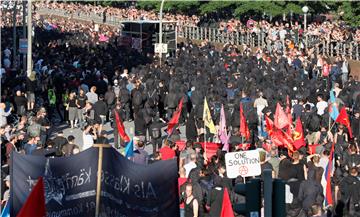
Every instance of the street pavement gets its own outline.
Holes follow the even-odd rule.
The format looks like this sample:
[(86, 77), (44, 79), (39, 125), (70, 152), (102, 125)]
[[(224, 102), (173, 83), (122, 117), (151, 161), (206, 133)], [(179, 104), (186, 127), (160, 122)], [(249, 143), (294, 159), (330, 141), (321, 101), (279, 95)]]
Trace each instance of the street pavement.
[[(75, 138), (75, 145), (76, 143), (79, 147), (81, 151), (82, 150), (83, 144), (82, 132), (83, 132), (80, 128), (76, 128), (72, 129), (66, 124), (60, 124), (62, 125), (54, 126), (51, 130), (50, 135), (50, 139), (55, 137), (57, 132), (62, 131), (63, 131), (65, 138), (66, 138), (72, 134)], [(110, 121), (104, 125), (103, 130), (104, 131), (105, 131), (110, 144), (114, 146), (114, 138), (113, 129), (110, 125)], [(129, 122), (125, 121), (124, 124), (125, 130), (127, 134), (130, 138), (133, 138), (134, 134), (134, 122)], [(180, 133), (181, 139), (185, 139), (185, 126), (180, 126)], [(153, 145), (146, 145), (145, 150), (151, 155), (153, 151), (152, 146)], [(165, 126), (162, 130), (162, 136), (166, 136), (167, 135), (163, 132), (166, 128)]]

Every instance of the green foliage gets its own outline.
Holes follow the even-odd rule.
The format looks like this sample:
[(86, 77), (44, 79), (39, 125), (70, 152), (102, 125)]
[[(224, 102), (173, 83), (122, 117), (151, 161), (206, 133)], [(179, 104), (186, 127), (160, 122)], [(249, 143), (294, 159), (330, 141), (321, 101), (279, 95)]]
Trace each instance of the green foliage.
[(344, 12), (344, 14), (342, 17), (348, 24), (354, 27), (359, 27), (360, 25), (360, 3), (358, 2), (343, 2), (341, 6), (339, 7), (338, 12)]
[(137, 3), (137, 7), (142, 9), (149, 10), (160, 10), (161, 1), (140, 1), (138, 2)]
[[(319, 14), (334, 13), (338, 16), (340, 12), (345, 12), (341, 18), (345, 20), (349, 25), (356, 26), (360, 25), (360, 1), (309, 1), (305, 0), (291, 1), (280, 1), (276, 0), (272, 1), (250, 0), (235, 0), (231, 1), (225, 0), (212, 0), (208, 1), (196, 0), (166, 0), (164, 4), (164, 12), (183, 13), (181, 14), (193, 15), (216, 14), (220, 17), (225, 18), (231, 18), (235, 17), (240, 18), (244, 16), (260, 16), (265, 13), (274, 17), (277, 16), (282, 16), (284, 13), (288, 15), (291, 11), (294, 14), (303, 14), (302, 9), (305, 5), (309, 7), (309, 13), (314, 14)], [(144, 0), (142, 1), (137, 1), (137, 7), (143, 9), (160, 11), (161, 0)], [(106, 0), (104, 1), (95, 1), (95, 4), (99, 4), (105, 6), (120, 6), (119, 1), (113, 0)], [(94, 1), (77, 1), (80, 2), (89, 4), (94, 4)]]
[(210, 1), (208, 2), (203, 2), (201, 6), (200, 7), (200, 14), (204, 15), (205, 14), (216, 13), (220, 13), (225, 10), (233, 10), (236, 3), (235, 1)]

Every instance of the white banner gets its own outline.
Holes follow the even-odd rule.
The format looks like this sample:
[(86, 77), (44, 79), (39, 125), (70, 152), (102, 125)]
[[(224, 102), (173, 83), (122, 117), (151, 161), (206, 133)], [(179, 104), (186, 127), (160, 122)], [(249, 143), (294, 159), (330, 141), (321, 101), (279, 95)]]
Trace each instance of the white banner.
[(257, 150), (253, 150), (249, 151), (235, 152), (230, 152), (225, 154), (226, 170), (228, 178), (235, 178), (239, 176), (239, 175), (243, 177), (257, 176), (261, 174), (261, 169), (259, 155), (259, 151)]

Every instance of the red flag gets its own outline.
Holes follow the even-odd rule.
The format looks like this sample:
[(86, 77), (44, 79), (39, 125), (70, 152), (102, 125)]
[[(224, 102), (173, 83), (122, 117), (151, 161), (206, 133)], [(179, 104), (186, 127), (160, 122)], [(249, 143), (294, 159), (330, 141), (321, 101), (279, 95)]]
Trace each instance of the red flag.
[(243, 110), (242, 103), (240, 103), (240, 135), (246, 138), (246, 140), (249, 140), (250, 136), (250, 132), (247, 124), (246, 119), (243, 113)]
[(279, 103), (277, 103), (276, 112), (275, 111), (274, 122), (274, 126), (279, 129), (283, 129), (285, 127), (290, 125), (288, 117)]
[(44, 194), (45, 195), (43, 178), (41, 176), (32, 190), (25, 203), (19, 212), (17, 216), (18, 217), (46, 217), (45, 198)]
[(269, 118), (266, 115), (265, 117), (266, 123), (266, 127), (269, 135), (273, 143), (277, 146), (286, 146), (284, 147), (288, 148), (289, 152), (294, 152), (293, 142), (291, 137), (286, 133), (285, 133), (281, 130), (274, 128), (273, 121)]
[(118, 112), (115, 111), (116, 127), (117, 125), (118, 134), (120, 135), (121, 139), (125, 141), (125, 142), (129, 142), (130, 140), (130, 139), (126, 133), (125, 130), (124, 126), (119, 116)]
[(266, 126), (267, 131), (270, 137), (272, 136), (273, 130), (273, 121), (267, 116), (265, 116)]
[(221, 212), (220, 217), (234, 217), (234, 213), (233, 211), (231, 202), (229, 196), (227, 188), (224, 188), (223, 199)]
[(169, 122), (168, 125), (167, 131), (168, 135), (171, 135), (174, 127), (178, 124), (180, 116), (182, 111), (183, 101), (183, 97), (182, 97), (175, 112), (174, 111), (173, 116)]
[(352, 131), (350, 124), (350, 121), (347, 113), (345, 107), (342, 107), (341, 111), (340, 109), (340, 113), (336, 120), (336, 122), (341, 124), (347, 127), (347, 128), (349, 132), (350, 138), (353, 138)]
[(299, 117), (298, 117), (296, 121), (296, 125), (295, 130), (293, 136), (294, 143), (293, 144), (296, 150), (300, 149), (302, 147), (306, 146), (305, 140), (304, 137), (302, 123)]
[(328, 164), (326, 167), (324, 174), (326, 182), (325, 197), (325, 204), (326, 206), (330, 205), (333, 205), (332, 192), (331, 184), (331, 180), (334, 164), (333, 160), (334, 156), (334, 146), (335, 144), (333, 142), (331, 149)]

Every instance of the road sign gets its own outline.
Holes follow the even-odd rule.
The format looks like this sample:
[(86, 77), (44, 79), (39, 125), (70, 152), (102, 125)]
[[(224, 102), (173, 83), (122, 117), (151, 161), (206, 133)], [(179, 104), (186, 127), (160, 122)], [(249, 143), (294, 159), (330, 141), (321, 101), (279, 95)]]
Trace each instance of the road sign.
[(246, 177), (253, 176), (257, 176), (261, 174), (261, 169), (259, 155), (259, 151), (257, 150), (253, 150), (249, 151), (235, 152), (230, 152), (225, 154), (226, 169), (228, 178), (235, 178), (239, 176)]
[(19, 39), (19, 52), (22, 54), (26, 54), (27, 52), (27, 39)]
[(168, 51), (168, 45), (165, 43), (155, 43), (155, 53), (167, 53)]

